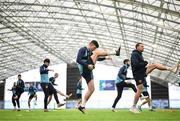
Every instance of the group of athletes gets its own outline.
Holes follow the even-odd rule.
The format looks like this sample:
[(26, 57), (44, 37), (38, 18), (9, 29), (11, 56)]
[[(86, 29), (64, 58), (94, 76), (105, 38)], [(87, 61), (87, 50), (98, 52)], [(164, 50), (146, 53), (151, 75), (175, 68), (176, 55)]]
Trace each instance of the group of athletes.
[[(152, 111), (151, 99), (147, 90), (148, 86), (146, 80), (147, 75), (151, 73), (152, 71), (156, 69), (169, 71), (175, 73), (178, 71), (180, 62), (178, 61), (175, 66), (171, 67), (167, 67), (163, 65), (159, 64), (150, 64), (146, 61), (144, 59), (142, 54), (144, 50), (144, 44), (142, 43), (137, 43), (135, 47), (135, 50), (132, 51), (130, 59), (124, 59), (123, 63), (125, 64), (120, 68), (115, 83), (116, 83), (117, 91), (117, 96), (115, 99), (111, 109), (114, 112), (116, 112), (115, 108), (117, 104), (121, 97), (123, 90), (124, 87), (128, 87), (132, 88), (135, 93), (133, 104), (131, 108), (130, 109), (131, 112), (135, 113), (139, 113), (139, 111), (142, 111), (141, 106), (147, 103), (148, 103), (149, 109)], [(111, 57), (112, 55), (119, 56), (120, 56), (120, 53), (121, 47), (114, 51), (108, 51), (100, 49), (98, 49), (99, 45), (97, 41), (96, 40), (92, 40), (87, 46), (80, 48), (78, 52), (76, 61), (78, 66), (81, 77), (77, 85), (77, 95), (78, 99), (77, 108), (80, 111), (84, 114), (86, 111), (85, 107), (87, 102), (93, 93), (95, 88), (94, 85), (93, 74), (93, 70), (95, 67), (96, 61), (101, 61), (111, 59), (110, 55)], [(61, 107), (66, 103), (61, 103), (59, 102), (57, 94), (59, 94), (65, 97), (65, 98), (69, 98), (72, 94), (66, 95), (61, 92), (54, 87), (55, 83), (54, 83), (56, 78), (58, 77), (58, 73), (54, 73), (54, 77), (49, 78), (48, 76), (48, 72), (51, 71), (55, 71), (53, 70), (48, 68), (48, 67), (50, 63), (50, 59), (45, 59), (43, 64), (40, 68), (40, 75), (41, 79), (40, 84), (42, 89), (44, 93), (44, 112), (48, 112), (48, 108), (47, 107), (51, 100), (53, 94), (57, 104), (57, 107)], [(22, 79), (21, 80), (21, 75), (18, 75), (18, 79), (17, 83), (14, 83), (14, 85), (12, 89), (13, 94), (12, 98), (12, 102), (16, 110), (16, 102), (18, 107), (17, 111), (18, 110), (20, 110), (19, 99), (21, 95), (24, 91), (24, 83)], [(32, 98), (36, 98), (34, 99), (37, 100), (37, 96), (36, 93), (37, 89), (31, 84), (30, 83), (29, 90), (29, 94), (30, 94), (28, 102), (29, 109), (31, 108), (30, 105)], [(133, 79), (135, 80), (136, 84), (136, 86), (132, 83), (126, 80), (130, 79), (132, 79), (127, 77), (127, 71), (130, 66), (131, 66), (133, 75)], [(83, 98), (81, 98), (82, 94), (82, 78), (84, 78), (87, 84), (87, 90)], [(146, 100), (140, 105), (136, 106), (140, 97)]]
[[(138, 111), (142, 111), (141, 106), (147, 103), (148, 103), (150, 110), (152, 110), (152, 107), (150, 97), (147, 91), (147, 87), (148, 87), (146, 80), (147, 75), (151, 73), (155, 69), (173, 72), (173, 73), (177, 73), (177, 72), (179, 68), (179, 64), (180, 62), (178, 61), (175, 66), (171, 67), (167, 67), (161, 64), (150, 64), (146, 61), (144, 59), (142, 54), (144, 50), (144, 44), (142, 43), (137, 43), (135, 46), (135, 50), (132, 51), (130, 60), (125, 58), (123, 67), (121, 67), (117, 76), (116, 82), (117, 92), (117, 97), (116, 97), (112, 106), (112, 111), (115, 112), (115, 108), (117, 103), (121, 97), (122, 93), (124, 87), (128, 87), (132, 88), (135, 93), (133, 104), (131, 108), (130, 109), (131, 112), (136, 113), (141, 113)], [(93, 40), (88, 44), (88, 46), (87, 47), (83, 47), (79, 49), (77, 57), (77, 62), (79, 70), (81, 75), (86, 81), (88, 89), (83, 98), (81, 103), (78, 108), (78, 110), (85, 114), (85, 106), (87, 102), (93, 93), (94, 92), (94, 88), (93, 73), (92, 71), (95, 67), (96, 61), (102, 61), (107, 59), (111, 59), (110, 57), (111, 55), (120, 56), (120, 51), (121, 47), (120, 47), (115, 51), (114, 52), (103, 50), (98, 49), (99, 45), (97, 41)], [(131, 65), (132, 69), (133, 77), (136, 83), (136, 88), (135, 85), (127, 81), (128, 79), (126, 75), (127, 75), (127, 70), (130, 65)], [(136, 106), (140, 97), (144, 98), (145, 100), (142, 104), (138, 106)], [(137, 107), (140, 109), (138, 110)]]
[[(14, 82), (12, 89), (8, 89), (10, 92), (11, 90), (13, 94), (12, 97), (12, 101), (14, 108), (14, 110), (20, 111), (20, 102), (19, 100), (21, 96), (24, 91), (28, 91), (29, 98), (28, 99), (28, 103), (29, 111), (31, 111), (31, 100), (34, 98), (35, 99), (34, 104), (35, 106), (37, 103), (37, 96), (36, 92), (38, 91), (36, 87), (33, 84), (33, 82), (29, 83), (29, 86), (27, 87), (26, 88), (24, 82), (21, 78), (21, 76), (19, 73), (18, 77), (18, 81), (16, 82)], [(57, 106), (58, 107), (60, 107), (64, 105), (66, 103), (61, 103), (59, 102), (57, 94), (61, 94), (59, 95), (63, 96), (68, 99), (72, 96), (72, 93), (68, 95), (66, 95), (62, 92), (54, 88), (56, 87), (53, 87), (58, 85), (56, 84), (55, 83), (55, 79), (58, 78), (59, 74), (57, 73), (55, 73), (54, 76), (49, 78), (49, 84), (48, 82), (47, 86), (42, 86), (46, 84), (42, 84), (41, 82), (41, 88), (43, 89), (45, 96), (46, 99), (43, 99), (46, 101), (47, 99), (46, 107), (47, 107), (47, 106), (50, 102), (52, 98), (52, 95), (54, 95), (54, 99), (56, 100)], [(45, 108), (44, 112), (45, 111), (48, 111), (47, 108)], [(47, 61), (48, 61), (48, 59), (44, 59)], [(17, 107), (16, 109), (16, 105), (17, 103)], [(42, 71), (41, 68), (40, 71)]]

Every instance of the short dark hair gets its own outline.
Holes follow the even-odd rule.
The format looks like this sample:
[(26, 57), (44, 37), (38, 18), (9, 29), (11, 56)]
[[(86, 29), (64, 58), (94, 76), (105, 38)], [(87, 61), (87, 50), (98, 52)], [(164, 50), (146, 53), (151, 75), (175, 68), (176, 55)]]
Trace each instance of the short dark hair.
[(135, 48), (137, 49), (137, 48), (140, 44), (144, 44), (140, 42), (136, 44)]
[(124, 59), (123, 63), (125, 64), (127, 62), (131, 60), (127, 59)]
[(22, 76), (20, 75), (22, 74), (18, 74), (18, 77)]
[(99, 48), (99, 45), (97, 41), (96, 40), (92, 40), (90, 43), (91, 44), (93, 44), (97, 47), (95, 48)]
[(46, 62), (50, 63), (50, 59), (46, 58), (44, 61), (44, 64)]

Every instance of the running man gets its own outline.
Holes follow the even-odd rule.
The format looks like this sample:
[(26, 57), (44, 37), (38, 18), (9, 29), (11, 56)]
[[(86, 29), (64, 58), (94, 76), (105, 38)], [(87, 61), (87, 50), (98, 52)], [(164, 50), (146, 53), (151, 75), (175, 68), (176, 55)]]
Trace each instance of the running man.
[(33, 83), (30, 83), (29, 89), (28, 92), (29, 97), (28, 102), (28, 106), (30, 111), (31, 109), (31, 104), (30, 103), (33, 98), (35, 98), (35, 104), (34, 102), (35, 106), (37, 101), (37, 96), (36, 91), (37, 93), (37, 89), (34, 85), (33, 87)]
[(137, 43), (135, 47), (137, 49), (133, 50), (133, 51), (131, 55), (131, 63), (133, 75), (136, 82), (137, 87), (137, 91), (134, 97), (134, 100), (133, 105), (130, 109), (131, 112), (135, 113), (139, 113), (139, 112), (136, 107), (138, 101), (140, 96), (143, 89), (143, 84), (145, 80), (145, 77), (154, 70), (156, 69), (164, 71), (166, 70), (174, 73), (178, 73), (177, 72), (179, 68), (179, 62), (173, 67), (166, 67), (160, 64), (148, 64), (148, 62), (144, 60), (142, 53), (143, 53), (144, 49), (144, 44), (142, 43)]
[(120, 69), (118, 73), (117, 78), (115, 84), (116, 82), (117, 92), (117, 97), (116, 97), (112, 106), (112, 111), (115, 112), (115, 109), (116, 105), (120, 99), (122, 95), (123, 89), (124, 87), (128, 87), (132, 88), (135, 93), (136, 93), (137, 89), (136, 89), (135, 85), (125, 80), (131, 79), (132, 78), (127, 78), (127, 69), (128, 69), (130, 65), (130, 61), (129, 59), (125, 59), (123, 62), (124, 64)]
[(93, 93), (94, 91), (94, 86), (93, 75), (92, 71), (95, 67), (96, 62), (97, 60), (100, 61), (107, 59), (111, 59), (109, 57), (109, 55), (114, 55), (119, 56), (120, 54), (120, 46), (118, 50), (111, 53), (106, 52), (108, 51), (103, 50), (99, 50), (97, 49), (99, 46), (98, 42), (94, 40), (92, 40), (88, 45), (87, 47), (83, 47), (79, 49), (77, 56), (77, 60), (76, 61), (78, 65), (79, 70), (81, 75), (86, 81), (88, 88), (87, 92), (85, 93), (84, 100), (83, 98), (81, 105), (77, 108), (83, 113), (85, 113), (85, 106), (87, 102)]
[(19, 73), (18, 78), (18, 80), (16, 84), (17, 84), (17, 88), (16, 92), (17, 90), (18, 99), (16, 100), (18, 105), (18, 109), (16, 110), (20, 111), (20, 101), (19, 101), (21, 96), (24, 91), (24, 89), (25, 85), (23, 79), (22, 81), (21, 76)]
[(45, 96), (44, 97), (44, 112), (48, 112), (47, 106), (49, 93), (49, 81), (48, 72), (51, 71), (55, 71), (51, 69), (48, 69), (48, 67), (50, 63), (50, 58), (49, 60), (48, 58), (44, 60), (44, 64), (41, 66), (40, 67), (40, 72), (41, 82), (40, 80), (41, 87), (43, 91)]

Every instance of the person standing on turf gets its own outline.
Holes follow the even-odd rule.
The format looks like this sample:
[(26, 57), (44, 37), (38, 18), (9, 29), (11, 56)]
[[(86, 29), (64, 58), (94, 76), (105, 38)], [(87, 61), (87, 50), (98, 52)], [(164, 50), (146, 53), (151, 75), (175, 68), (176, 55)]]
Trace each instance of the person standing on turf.
[(48, 112), (47, 106), (49, 93), (49, 81), (48, 72), (51, 71), (55, 71), (51, 69), (48, 69), (48, 67), (50, 63), (50, 59), (46, 58), (44, 61), (44, 63), (41, 67), (40, 65), (40, 72), (41, 82), (40, 80), (41, 87), (44, 93), (44, 112)]
[(28, 101), (28, 106), (30, 111), (31, 109), (31, 104), (30, 104), (32, 99), (35, 98), (35, 104), (34, 102), (35, 106), (37, 101), (37, 96), (36, 91), (37, 93), (37, 88), (34, 86), (32, 82), (31, 81), (28, 91), (29, 98)]
[(17, 86), (17, 95), (18, 97), (16, 101), (17, 101), (18, 109), (16, 110), (20, 111), (20, 101), (19, 101), (21, 96), (24, 91), (24, 89), (25, 85), (23, 80), (21, 78), (21, 74), (19, 74), (18, 77), (18, 81), (16, 82)]
[(17, 102), (18, 97), (17, 92), (17, 85), (15, 81), (13, 84), (13, 86), (10, 90), (9, 88), (8, 91), (12, 91), (12, 101), (14, 108), (15, 111), (16, 109), (16, 102), (19, 108), (20, 107), (18, 101)]

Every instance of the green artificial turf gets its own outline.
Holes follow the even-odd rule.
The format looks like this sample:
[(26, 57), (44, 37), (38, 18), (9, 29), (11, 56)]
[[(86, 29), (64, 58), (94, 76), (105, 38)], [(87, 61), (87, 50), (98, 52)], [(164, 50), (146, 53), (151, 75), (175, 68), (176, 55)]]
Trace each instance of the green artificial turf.
[(105, 109), (88, 109), (86, 112), (86, 114), (82, 114), (82, 113), (75, 109), (64, 109), (62, 110), (52, 110), (48, 112), (44, 112), (41, 110), (33, 110), (29, 112), (26, 110), (17, 111), (7, 110), (0, 110), (0, 121), (180, 121), (180, 110), (156, 110), (155, 112), (151, 112), (147, 110), (145, 110), (139, 114), (134, 114), (125, 109), (118, 110), (118, 112), (112, 112), (111, 110)]

